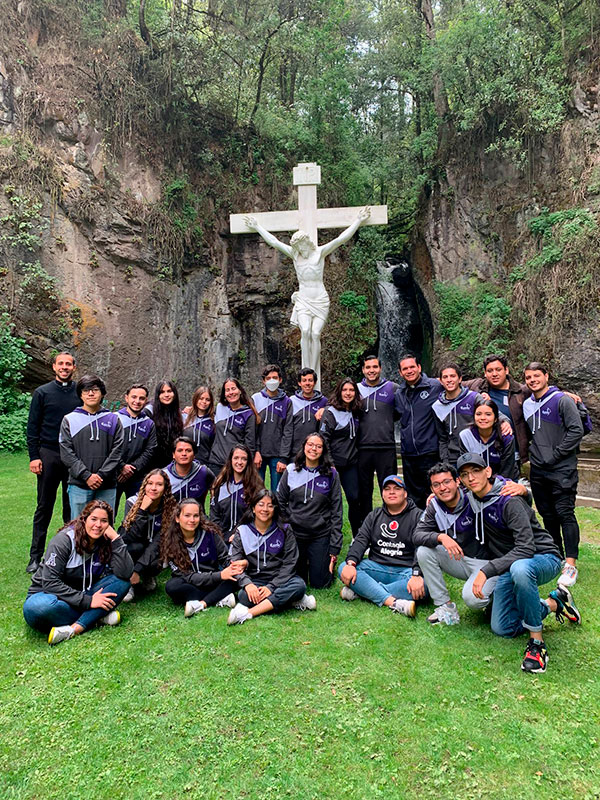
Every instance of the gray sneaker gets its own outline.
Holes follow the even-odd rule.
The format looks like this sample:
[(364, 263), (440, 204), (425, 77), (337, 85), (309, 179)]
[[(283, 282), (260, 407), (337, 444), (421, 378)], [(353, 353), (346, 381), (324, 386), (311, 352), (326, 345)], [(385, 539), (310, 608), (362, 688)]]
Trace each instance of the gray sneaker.
[(132, 602), (135, 598), (135, 593), (133, 587), (131, 587), (126, 594), (121, 602), (128, 603)]
[(414, 618), (416, 614), (416, 605), (415, 601), (411, 600), (395, 599), (394, 604), (390, 607), (393, 612), (399, 613), (411, 618)]
[(316, 602), (316, 598), (312, 595), (304, 594), (300, 601), (292, 605), (295, 609), (303, 611), (308, 610), (316, 610), (317, 603)]
[(351, 601), (355, 600), (358, 595), (353, 590), (346, 586), (343, 586), (340, 592), (341, 599), (347, 601)]
[(428, 618), (428, 622), (433, 625), (438, 624), (444, 624), (448, 625), (457, 624), (460, 622), (460, 617), (455, 602), (449, 602), (437, 607), (433, 613)]
[(56, 645), (73, 637), (74, 633), (72, 626), (68, 625), (63, 626), (57, 626), (51, 628), (48, 638), (48, 645)]
[(231, 593), (225, 597), (221, 600), (216, 603), (216, 607), (221, 608), (234, 608), (236, 604), (236, 601), (233, 593)]
[(185, 603), (184, 614), (186, 618), (192, 617), (194, 615), (205, 610), (206, 606), (200, 601), (196, 600), (190, 600)]

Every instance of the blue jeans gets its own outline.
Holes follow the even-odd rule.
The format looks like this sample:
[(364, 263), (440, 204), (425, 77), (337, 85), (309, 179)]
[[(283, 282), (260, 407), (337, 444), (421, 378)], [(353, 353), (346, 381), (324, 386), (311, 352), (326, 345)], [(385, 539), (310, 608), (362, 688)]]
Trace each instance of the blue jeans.
[[(369, 559), (363, 559), (357, 566), (356, 582), (349, 587), (360, 596), (382, 607), (385, 600), (391, 596), (397, 599), (412, 600), (412, 596), (407, 589), (407, 584), (412, 576), (412, 567), (398, 567), (381, 565)], [(341, 572), (346, 562), (340, 565), (338, 572), (341, 578)]]
[(281, 459), (277, 457), (273, 457), (267, 459), (263, 458), (262, 464), (259, 470), (260, 477), (267, 486), (265, 481), (267, 466), (269, 467), (270, 475), (271, 491), (276, 492), (279, 482), (281, 478), (281, 474), (276, 471), (277, 464)]
[(74, 519), (80, 515), (86, 504), (92, 500), (102, 500), (108, 503), (114, 511), (116, 502), (116, 487), (109, 489), (103, 489), (93, 490), (88, 488), (84, 489), (69, 483), (68, 490), (72, 519)]
[(539, 632), (542, 628), (542, 622), (549, 612), (548, 606), (540, 599), (538, 586), (547, 583), (557, 576), (560, 571), (561, 563), (559, 557), (553, 554), (536, 554), (533, 558), (516, 560), (511, 566), (509, 571), (499, 576), (494, 589), (491, 620), (491, 629), (495, 634), (505, 637), (516, 637), (526, 630)]
[[(97, 623), (100, 619), (108, 613), (105, 609), (97, 608), (82, 609), (71, 605), (51, 593), (40, 592), (27, 596), (23, 608), (23, 614), (28, 626), (47, 633), (54, 626), (70, 625), (77, 623), (87, 630)], [(113, 573), (98, 580), (85, 594), (92, 595), (101, 588), (106, 592), (114, 592), (117, 596), (112, 598), (115, 602), (115, 607), (120, 603), (131, 586), (129, 582), (118, 578)]]

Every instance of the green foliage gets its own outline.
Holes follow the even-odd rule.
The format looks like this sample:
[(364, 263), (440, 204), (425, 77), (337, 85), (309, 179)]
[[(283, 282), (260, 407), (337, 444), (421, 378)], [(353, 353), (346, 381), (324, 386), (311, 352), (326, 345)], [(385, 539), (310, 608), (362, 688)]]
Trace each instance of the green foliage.
[(434, 285), (439, 304), (438, 332), (458, 358), (465, 372), (476, 375), (479, 370), (482, 352), (506, 353), (511, 340), (510, 322), (511, 306), (499, 288), (491, 284), (477, 281), (469, 285), (439, 282)]
[(0, 242), (5, 242), (10, 248), (22, 248), (31, 252), (40, 247), (41, 243), (41, 230), (44, 226), (41, 215), (42, 202), (29, 196), (18, 194), (14, 186), (5, 186), (4, 191), (8, 198), (11, 208), (9, 213), (0, 218), (0, 225), (5, 226), (7, 230), (0, 235)]
[(42, 308), (49, 302), (54, 304), (58, 302), (61, 296), (58, 286), (58, 279), (50, 275), (42, 266), (39, 260), (32, 262), (18, 262), (18, 267), (20, 272), (23, 276), (20, 282), (20, 291), (23, 298), (29, 303), (36, 307)]
[(19, 386), (26, 365), (29, 358), (26, 352), (27, 345), (24, 340), (14, 335), (14, 326), (7, 313), (1, 313), (0, 318), (0, 450), (15, 450), (23, 448), (26, 443), (25, 433), (29, 396), (20, 391)]

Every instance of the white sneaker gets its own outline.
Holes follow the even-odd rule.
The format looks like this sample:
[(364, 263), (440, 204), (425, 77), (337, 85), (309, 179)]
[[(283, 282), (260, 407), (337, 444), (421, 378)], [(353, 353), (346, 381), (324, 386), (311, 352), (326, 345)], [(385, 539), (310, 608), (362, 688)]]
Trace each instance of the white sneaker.
[(353, 590), (346, 586), (343, 586), (340, 592), (341, 599), (347, 601), (351, 601), (355, 600), (358, 595)]
[(231, 593), (225, 597), (221, 600), (216, 603), (216, 607), (223, 608), (234, 608), (236, 604), (236, 601), (233, 593)]
[(74, 636), (74, 631), (71, 625), (66, 625), (64, 626), (57, 626), (51, 628), (48, 638), (48, 645), (54, 645), (67, 640)]
[(568, 563), (565, 563), (562, 570), (561, 574), (557, 581), (558, 586), (570, 587), (576, 584), (578, 575), (578, 571), (577, 567)]
[(185, 603), (184, 616), (187, 618), (191, 617), (196, 614), (205, 610), (206, 606), (202, 602), (198, 600), (190, 600)]
[(157, 582), (155, 577), (151, 577), (143, 582), (143, 587), (146, 592), (152, 592), (156, 590), (157, 586)]
[(295, 609), (303, 611), (308, 610), (316, 610), (317, 605), (315, 597), (311, 595), (304, 594), (300, 601), (292, 605)]
[(121, 620), (121, 616), (119, 610), (113, 610), (106, 615), (99, 619), (99, 623), (111, 626), (114, 626), (119, 624)]
[(455, 602), (448, 601), (435, 609), (433, 613), (428, 618), (428, 622), (433, 625), (438, 624), (458, 624), (460, 619)]
[(390, 607), (393, 612), (402, 614), (408, 617), (414, 618), (416, 614), (416, 605), (415, 601), (411, 600), (395, 599), (394, 604)]
[(241, 624), (248, 620), (252, 618), (252, 616), (249, 612), (249, 608), (239, 602), (232, 609), (229, 614), (227, 622), (228, 625)]
[(132, 602), (135, 598), (135, 593), (133, 587), (131, 587), (126, 594), (123, 599), (122, 602), (127, 603)]

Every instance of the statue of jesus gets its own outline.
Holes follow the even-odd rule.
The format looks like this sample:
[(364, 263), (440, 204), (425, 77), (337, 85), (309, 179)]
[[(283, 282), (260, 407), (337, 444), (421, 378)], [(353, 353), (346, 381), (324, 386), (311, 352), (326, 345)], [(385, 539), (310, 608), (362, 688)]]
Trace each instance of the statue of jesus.
[(298, 290), (292, 294), (293, 309), (290, 322), (301, 329), (301, 345), (302, 367), (309, 367), (315, 370), (320, 385), (320, 336), (329, 313), (330, 299), (323, 282), (324, 264), (326, 257), (352, 238), (358, 229), (370, 216), (370, 208), (366, 207), (360, 210), (354, 222), (337, 237), (328, 243), (318, 247), (307, 233), (299, 230), (292, 235), (289, 245), (282, 242), (258, 223), (257, 219), (249, 214), (244, 217), (247, 227), (256, 232), (270, 245), (292, 259), (298, 280)]

